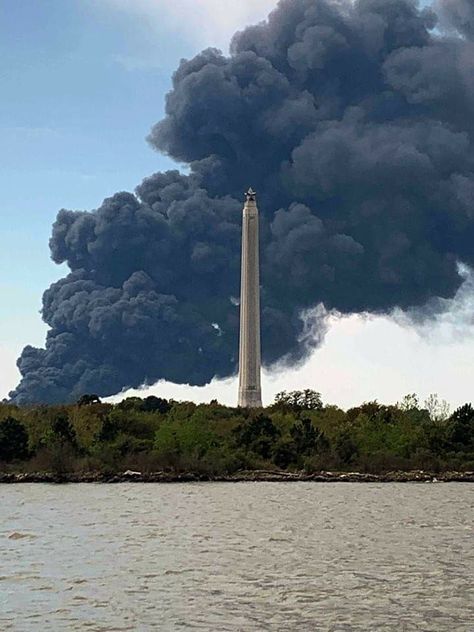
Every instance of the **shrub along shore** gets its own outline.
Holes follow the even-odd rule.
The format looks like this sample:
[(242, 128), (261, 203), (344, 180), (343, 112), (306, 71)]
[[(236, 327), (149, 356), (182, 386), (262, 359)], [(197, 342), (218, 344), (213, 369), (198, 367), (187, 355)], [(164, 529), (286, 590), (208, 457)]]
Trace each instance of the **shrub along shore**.
[(253, 410), (225, 407), (215, 401), (208, 404), (168, 401), (158, 397), (128, 398), (117, 404), (102, 403), (95, 395), (84, 396), (74, 405), (29, 406), (19, 407), (9, 403), (0, 404), (0, 482), (102, 482), (269, 481), (370, 482), (377, 481), (474, 481), (474, 409), (468, 403), (450, 414), (447, 405), (433, 395), (422, 406), (415, 395), (409, 395), (396, 405), (382, 405), (375, 401), (344, 411), (335, 406), (323, 405), (319, 393), (308, 390), (279, 394), (273, 405), (265, 409)]

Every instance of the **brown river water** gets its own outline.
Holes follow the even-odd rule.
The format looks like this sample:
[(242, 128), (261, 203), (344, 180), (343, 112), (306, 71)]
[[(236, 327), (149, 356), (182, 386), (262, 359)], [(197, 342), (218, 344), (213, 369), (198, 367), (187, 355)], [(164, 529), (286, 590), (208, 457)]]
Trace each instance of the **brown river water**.
[(164, 485), (144, 484), (95, 485), (5, 485), (0, 487), (0, 631), (168, 631), (199, 630), (212, 631), (335, 631), (385, 631), (474, 632), (474, 485), (457, 483), (435, 484), (201, 483)]

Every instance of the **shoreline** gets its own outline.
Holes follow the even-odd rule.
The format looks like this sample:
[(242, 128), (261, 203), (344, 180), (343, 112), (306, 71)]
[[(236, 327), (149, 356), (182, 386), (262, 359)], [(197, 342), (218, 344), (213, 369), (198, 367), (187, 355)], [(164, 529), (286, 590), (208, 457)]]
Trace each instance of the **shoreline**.
[(129, 471), (112, 474), (108, 474), (100, 472), (68, 473), (63, 474), (48, 472), (16, 473), (0, 472), (0, 484), (42, 483), (47, 484), (91, 484), (144, 483), (148, 484), (155, 483), (224, 482), (234, 483), (245, 482), (305, 482), (328, 483), (424, 483), (453, 482), (474, 483), (474, 472), (460, 472), (452, 471), (437, 473), (426, 471), (398, 471), (379, 474), (372, 474), (356, 472), (320, 472), (312, 473), (257, 470), (239, 472), (227, 475), (214, 475), (191, 472), (183, 473), (163, 472), (145, 473)]

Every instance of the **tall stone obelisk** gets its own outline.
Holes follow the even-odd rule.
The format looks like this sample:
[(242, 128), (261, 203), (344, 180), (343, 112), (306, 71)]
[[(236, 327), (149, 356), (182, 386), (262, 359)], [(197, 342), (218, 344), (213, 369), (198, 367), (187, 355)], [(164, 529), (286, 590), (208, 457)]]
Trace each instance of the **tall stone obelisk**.
[(255, 408), (262, 406), (261, 393), (261, 353), (260, 330), (260, 296), (259, 263), (259, 216), (256, 201), (256, 193), (250, 188), (247, 194), (243, 212), (242, 247), (241, 280), (240, 325), (239, 376), (239, 394), (238, 403), (240, 407)]

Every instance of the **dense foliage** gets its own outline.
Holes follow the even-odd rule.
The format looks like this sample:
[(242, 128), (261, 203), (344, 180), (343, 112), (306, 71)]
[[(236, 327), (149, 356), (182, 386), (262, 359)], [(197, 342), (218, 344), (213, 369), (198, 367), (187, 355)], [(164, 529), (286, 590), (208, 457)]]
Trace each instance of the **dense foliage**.
[(409, 395), (396, 405), (382, 405), (375, 401), (362, 404), (345, 412), (336, 406), (323, 405), (319, 393), (307, 390), (279, 394), (270, 408), (256, 410), (224, 407), (215, 401), (205, 405), (167, 400), (158, 397), (128, 398), (117, 404), (101, 403), (97, 395), (83, 396), (76, 405), (19, 407), (8, 403), (0, 404), (0, 469), (7, 471), (48, 471), (58, 473), (92, 471), (117, 472), (129, 469), (147, 472), (164, 470), (178, 472), (192, 471), (213, 475), (230, 473), (245, 469), (281, 469), (315, 471), (333, 469), (379, 473), (395, 469), (474, 470), (474, 408), (468, 403), (450, 415), (446, 404), (433, 395), (422, 406), (415, 395)]

